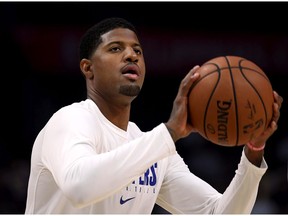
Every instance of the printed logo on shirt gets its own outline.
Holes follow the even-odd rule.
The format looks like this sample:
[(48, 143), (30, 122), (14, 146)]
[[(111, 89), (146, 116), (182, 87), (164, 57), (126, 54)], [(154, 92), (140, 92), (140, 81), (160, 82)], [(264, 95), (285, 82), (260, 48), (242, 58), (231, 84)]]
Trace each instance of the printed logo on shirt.
[(144, 176), (141, 176), (139, 179), (139, 183), (140, 185), (144, 185), (155, 186), (157, 182), (157, 178), (155, 170), (157, 167), (157, 163), (156, 163), (150, 167), (144, 174)]
[(121, 196), (120, 201), (121, 206), (122, 205), (131, 200), (135, 198), (136, 197), (126, 198), (128, 199), (123, 199), (123, 196)]
[(157, 183), (157, 173), (156, 171), (157, 167), (157, 163), (155, 163), (141, 176), (136, 180), (133, 181), (131, 185), (127, 186), (126, 189), (128, 191), (139, 193), (156, 193), (156, 187), (155, 187)]

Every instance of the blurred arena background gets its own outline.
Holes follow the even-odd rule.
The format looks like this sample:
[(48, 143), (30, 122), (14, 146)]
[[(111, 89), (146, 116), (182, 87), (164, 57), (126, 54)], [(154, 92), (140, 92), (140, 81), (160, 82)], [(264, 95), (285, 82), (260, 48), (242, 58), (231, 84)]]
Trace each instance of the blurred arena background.
[[(213, 57), (224, 55), (239, 55), (253, 61), (262, 68), (270, 79), (273, 87), (284, 99), (278, 130), (268, 142), (265, 153), (269, 168), (261, 182), (256, 204), (252, 213), (257, 214), (288, 214), (288, 194), (287, 171), (288, 149), (287, 116), (288, 44), (287, 19), (288, 3), (283, 2), (139, 2), (25, 2), (0, 2), (1, 92), (1, 115), (0, 166), (0, 214), (24, 214), (32, 145), (37, 134), (54, 112), (62, 106), (84, 99), (86, 95), (85, 84), (78, 65), (78, 44), (82, 33), (101, 19), (112, 16), (120, 16), (129, 20), (138, 28), (146, 60), (147, 75), (142, 92), (134, 102), (131, 117), (144, 131), (149, 130), (168, 119), (180, 80), (194, 65), (203, 63)], [(216, 146), (194, 133), (186, 139), (177, 142), (177, 149), (184, 158), (192, 172), (204, 179), (222, 193), (233, 177), (239, 161), (242, 147), (232, 148)], [(156, 205), (153, 214), (167, 213)]]

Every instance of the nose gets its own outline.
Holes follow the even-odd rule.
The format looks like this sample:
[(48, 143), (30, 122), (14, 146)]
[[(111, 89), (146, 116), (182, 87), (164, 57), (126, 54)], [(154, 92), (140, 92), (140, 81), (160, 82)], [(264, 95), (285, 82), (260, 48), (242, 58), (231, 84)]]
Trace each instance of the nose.
[(131, 47), (129, 48), (127, 48), (125, 54), (125, 61), (130, 62), (138, 62), (138, 56), (134, 49)]

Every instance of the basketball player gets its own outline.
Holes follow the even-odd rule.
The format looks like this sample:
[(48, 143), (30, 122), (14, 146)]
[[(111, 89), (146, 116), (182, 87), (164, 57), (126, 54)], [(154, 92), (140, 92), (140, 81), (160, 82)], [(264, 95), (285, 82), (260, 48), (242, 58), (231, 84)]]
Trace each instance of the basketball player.
[(109, 18), (100, 22), (88, 30), (82, 39), (80, 46), (80, 68), (86, 79), (87, 93), (87, 99), (62, 108), (53, 115), (38, 135), (34, 143), (31, 160), (31, 169), (25, 214), (151, 214), (155, 203), (174, 214), (225, 214), (247, 214), (251, 213), (257, 194), (260, 180), (267, 169), (267, 165), (263, 157), (264, 147), (267, 140), (277, 128), (277, 122), (280, 115), (281, 97), (275, 92), (275, 99), (273, 120), (268, 128), (261, 136), (254, 139), (249, 146), (245, 145), (235, 176), (223, 194), (219, 193), (210, 185), (190, 172), (187, 166), (176, 151), (175, 145), (176, 141), (187, 136), (194, 131), (192, 126), (187, 121), (187, 95), (190, 87), (199, 76), (196, 71), (200, 66), (195, 66), (182, 80), (168, 121), (160, 124), (152, 130), (147, 132), (142, 132), (135, 123), (129, 121), (131, 103), (138, 95), (142, 87), (145, 75), (145, 66), (142, 48), (138, 39), (136, 31), (132, 24), (120, 18)]

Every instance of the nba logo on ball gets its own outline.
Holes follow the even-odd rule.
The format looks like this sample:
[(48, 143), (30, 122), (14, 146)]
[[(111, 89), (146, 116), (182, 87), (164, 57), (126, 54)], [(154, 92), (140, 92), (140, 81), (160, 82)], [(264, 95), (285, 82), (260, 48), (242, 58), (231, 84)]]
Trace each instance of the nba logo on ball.
[(262, 69), (253, 62), (238, 56), (221, 56), (212, 59), (203, 64), (198, 70), (200, 77), (193, 85), (189, 94), (188, 108), (189, 110), (189, 118), (192, 124), (195, 128), (203, 137), (216, 144), (227, 146), (236, 146), (243, 145), (250, 141), (253, 137), (260, 135), (268, 126), (272, 118), (273, 110), (273, 90), (270, 81)]

